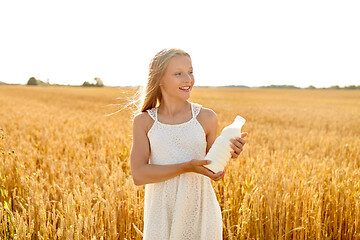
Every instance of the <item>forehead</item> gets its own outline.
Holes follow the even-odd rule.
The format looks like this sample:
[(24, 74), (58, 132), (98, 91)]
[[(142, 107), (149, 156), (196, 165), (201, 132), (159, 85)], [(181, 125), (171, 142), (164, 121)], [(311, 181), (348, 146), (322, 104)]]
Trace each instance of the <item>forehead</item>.
[(192, 68), (192, 64), (191, 59), (187, 56), (175, 56), (170, 59), (170, 60), (167, 67), (167, 70), (174, 70), (180, 68), (180, 69), (185, 68), (185, 69)]

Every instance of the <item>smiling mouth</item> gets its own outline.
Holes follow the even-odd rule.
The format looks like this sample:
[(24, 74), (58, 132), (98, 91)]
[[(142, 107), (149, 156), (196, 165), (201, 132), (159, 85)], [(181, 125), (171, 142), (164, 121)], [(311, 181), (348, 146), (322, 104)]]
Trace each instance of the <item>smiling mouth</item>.
[(190, 90), (190, 86), (186, 86), (188, 87), (182, 87), (178, 88), (181, 90), (188, 91)]

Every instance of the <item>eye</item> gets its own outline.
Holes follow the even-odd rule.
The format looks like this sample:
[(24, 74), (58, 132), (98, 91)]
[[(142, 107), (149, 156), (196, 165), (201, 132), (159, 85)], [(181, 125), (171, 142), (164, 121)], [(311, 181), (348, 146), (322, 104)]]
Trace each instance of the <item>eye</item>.
[(177, 76), (180, 76), (181, 74), (182, 73), (178, 72), (174, 74)]
[(192, 75), (193, 73), (193, 71), (188, 72)]

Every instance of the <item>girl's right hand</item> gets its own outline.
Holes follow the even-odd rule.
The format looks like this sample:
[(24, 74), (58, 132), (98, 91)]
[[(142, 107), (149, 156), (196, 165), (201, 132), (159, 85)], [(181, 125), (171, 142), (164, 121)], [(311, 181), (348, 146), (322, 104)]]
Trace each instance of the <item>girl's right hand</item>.
[(211, 163), (211, 161), (208, 162), (208, 160), (202, 160), (192, 159), (191, 161), (187, 162), (187, 168), (189, 172), (193, 172), (201, 174), (206, 176), (210, 178), (215, 181), (217, 181), (224, 177), (225, 173), (225, 171), (220, 171), (216, 173), (213, 173), (212, 171), (202, 165), (207, 165)]

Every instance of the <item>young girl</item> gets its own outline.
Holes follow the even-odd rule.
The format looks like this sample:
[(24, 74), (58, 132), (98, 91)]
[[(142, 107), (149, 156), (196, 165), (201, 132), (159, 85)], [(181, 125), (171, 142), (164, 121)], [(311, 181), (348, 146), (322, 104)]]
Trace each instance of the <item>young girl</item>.
[[(224, 177), (225, 171), (214, 173), (203, 166), (210, 163), (203, 159), (216, 138), (217, 128), (217, 116), (213, 111), (198, 104), (188, 102), (194, 82), (193, 69), (191, 59), (188, 53), (180, 49), (164, 49), (156, 54), (150, 63), (148, 80), (140, 113), (135, 116), (133, 123), (133, 142), (130, 156), (131, 168), (134, 184), (139, 185), (145, 184), (144, 219), (143, 240), (175, 240), (222, 239), (222, 221), (221, 210), (211, 183), (210, 179), (217, 181)], [(238, 157), (245, 143), (244, 137), (248, 134), (243, 132), (242, 138), (232, 139), (232, 158)]]

